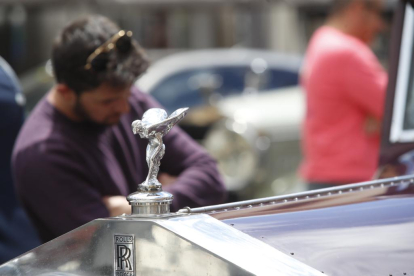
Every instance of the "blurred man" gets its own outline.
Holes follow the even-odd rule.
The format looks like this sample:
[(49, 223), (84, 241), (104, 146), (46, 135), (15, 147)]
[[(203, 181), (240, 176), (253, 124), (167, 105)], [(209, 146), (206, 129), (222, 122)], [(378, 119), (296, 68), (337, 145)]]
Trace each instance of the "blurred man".
[(14, 72), (4, 59), (0, 57), (0, 154), (0, 253), (0, 264), (9, 260), (35, 247), (40, 244), (39, 240), (33, 227), (18, 202), (13, 185), (11, 166), (10, 162), (11, 158), (13, 145), (20, 129), (23, 123), (24, 115), (24, 98)]
[(368, 45), (373, 41), (377, 33), (383, 29), (384, 24), (381, 17), (382, 0), (335, 0), (333, 5), (331, 14), (325, 25), (319, 28), (312, 37), (307, 50), (301, 81), (306, 92), (307, 104), (307, 109), (304, 127), (304, 137), (303, 142), (304, 158), (301, 168), (301, 174), (308, 183), (310, 189), (321, 188), (371, 179), (377, 166), (379, 150), (379, 131), (383, 110), (387, 81), (387, 75)]
[[(146, 94), (140, 92), (133, 86), (134, 80), (146, 70), (148, 63), (139, 46), (128, 31), (122, 31), (114, 23), (103, 17), (93, 16), (75, 21), (62, 30), (53, 47), (52, 62), (57, 83), (47, 95), (36, 106), (20, 132), (13, 154), (13, 164), (18, 194), (35, 223), (43, 241), (47, 241), (94, 219), (102, 217), (114, 216), (131, 212), (125, 196), (137, 190), (137, 186), (145, 180), (148, 170), (145, 158), (148, 141), (133, 135), (131, 128), (132, 121), (142, 118), (143, 113), (150, 108), (159, 106), (155, 101)], [(198, 206), (221, 203), (225, 196), (225, 190), (214, 161), (192, 140), (176, 126), (164, 139), (166, 150), (165, 156), (160, 163), (161, 182), (168, 185), (163, 189), (175, 195), (171, 209), (176, 210), (185, 206)]]

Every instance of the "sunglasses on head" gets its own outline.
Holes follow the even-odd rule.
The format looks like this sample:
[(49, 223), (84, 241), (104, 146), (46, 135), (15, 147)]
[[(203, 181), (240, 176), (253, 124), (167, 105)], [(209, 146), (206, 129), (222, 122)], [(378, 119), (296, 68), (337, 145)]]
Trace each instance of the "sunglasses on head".
[(132, 46), (132, 31), (127, 31), (121, 30), (114, 35), (107, 41), (96, 49), (87, 59), (86, 65), (83, 67), (87, 70), (92, 69), (95, 71), (102, 71), (106, 69), (107, 64), (109, 60), (109, 52), (114, 49), (121, 53), (125, 53), (129, 52)]

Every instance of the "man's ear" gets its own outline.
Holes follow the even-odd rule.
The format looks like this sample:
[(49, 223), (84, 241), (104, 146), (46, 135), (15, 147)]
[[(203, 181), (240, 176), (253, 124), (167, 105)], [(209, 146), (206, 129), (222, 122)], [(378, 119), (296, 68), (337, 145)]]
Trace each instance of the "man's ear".
[(66, 103), (73, 104), (76, 102), (77, 96), (76, 92), (69, 88), (66, 84), (58, 83), (55, 87), (57, 92), (60, 96)]

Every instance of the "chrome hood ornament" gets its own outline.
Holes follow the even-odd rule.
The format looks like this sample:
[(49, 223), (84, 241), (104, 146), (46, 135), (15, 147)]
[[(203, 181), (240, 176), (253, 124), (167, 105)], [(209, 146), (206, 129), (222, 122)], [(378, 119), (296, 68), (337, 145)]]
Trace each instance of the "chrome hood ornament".
[(138, 191), (128, 196), (127, 199), (132, 207), (132, 215), (155, 215), (168, 214), (173, 197), (170, 193), (162, 191), (162, 186), (157, 177), (159, 170), (160, 162), (164, 155), (165, 149), (162, 139), (172, 128), (176, 124), (183, 119), (187, 112), (188, 108), (181, 108), (175, 111), (169, 116), (167, 114), (165, 110), (158, 108), (153, 108), (146, 111), (143, 116), (142, 120), (137, 120), (132, 123), (132, 130), (134, 134), (138, 134), (142, 138), (148, 139), (149, 143), (146, 150), (146, 160), (149, 168), (149, 172), (145, 181), (138, 185)]

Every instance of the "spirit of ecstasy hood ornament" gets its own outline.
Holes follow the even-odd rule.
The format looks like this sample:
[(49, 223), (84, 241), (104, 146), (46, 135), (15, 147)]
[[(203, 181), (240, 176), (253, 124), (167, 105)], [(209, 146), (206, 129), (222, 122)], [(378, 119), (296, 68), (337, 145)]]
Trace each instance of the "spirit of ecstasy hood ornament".
[(149, 172), (145, 181), (138, 185), (138, 191), (128, 196), (127, 199), (132, 207), (132, 214), (150, 215), (169, 214), (169, 205), (171, 204), (173, 197), (171, 194), (162, 191), (161, 183), (156, 179), (159, 171), (160, 161), (164, 155), (165, 151), (165, 146), (161, 138), (166, 135), (172, 128), (176, 124), (183, 119), (187, 112), (188, 108), (180, 108), (168, 116), (165, 110), (158, 108), (153, 108), (146, 111), (143, 116), (142, 120), (137, 120), (132, 123), (132, 130), (134, 134), (138, 134), (142, 138), (149, 139), (149, 143), (146, 150), (146, 160), (149, 168)]

